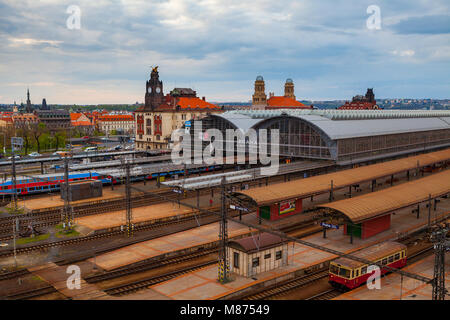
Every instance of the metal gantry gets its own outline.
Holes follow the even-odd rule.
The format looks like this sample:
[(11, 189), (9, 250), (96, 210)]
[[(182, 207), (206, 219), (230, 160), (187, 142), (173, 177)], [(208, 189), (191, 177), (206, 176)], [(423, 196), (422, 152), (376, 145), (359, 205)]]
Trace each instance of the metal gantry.
[(219, 282), (224, 283), (229, 282), (229, 261), (227, 252), (228, 240), (228, 229), (227, 210), (225, 192), (226, 192), (225, 187), (225, 177), (222, 177), (221, 186), (221, 215), (219, 235), (219, 259), (218, 278)]
[(432, 296), (432, 300), (444, 300), (447, 293), (445, 286), (445, 257), (446, 251), (450, 250), (450, 240), (447, 239), (447, 235), (450, 229), (448, 224), (437, 227), (431, 234), (431, 239), (434, 243), (435, 258), (434, 267), (434, 271)]

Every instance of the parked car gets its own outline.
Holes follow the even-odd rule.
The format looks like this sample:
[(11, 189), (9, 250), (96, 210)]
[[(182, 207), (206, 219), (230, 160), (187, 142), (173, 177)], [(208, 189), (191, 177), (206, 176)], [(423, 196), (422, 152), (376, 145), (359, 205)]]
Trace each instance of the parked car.
[(114, 147), (114, 150), (118, 151), (116, 150), (121, 150), (122, 148), (122, 146), (120, 145), (118, 145)]
[(83, 151), (87, 152), (91, 152), (99, 150), (98, 149), (98, 147), (88, 147)]
[[(20, 159), (21, 158), (20, 155), (15, 155), (14, 158), (16, 159)], [(12, 160), (12, 156), (11, 156), (7, 158), (9, 159), (7, 160)]]
[(38, 157), (43, 156), (39, 153), (37, 152), (33, 152), (29, 154), (28, 155), (28, 156), (33, 157)]

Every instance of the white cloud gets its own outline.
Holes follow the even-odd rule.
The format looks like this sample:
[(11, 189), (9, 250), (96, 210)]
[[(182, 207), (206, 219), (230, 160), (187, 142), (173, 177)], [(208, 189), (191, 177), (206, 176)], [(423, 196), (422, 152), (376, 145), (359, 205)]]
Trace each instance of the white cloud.
[(413, 50), (394, 50), (393, 52), (392, 50), (392, 54), (397, 56), (406, 57), (411, 57), (415, 55), (415, 51)]
[(53, 46), (57, 46), (62, 43), (63, 43), (63, 41), (49, 40), (43, 40), (28, 38), (9, 38), (10, 43), (11, 42), (10, 46), (16, 47), (17, 46), (26, 45), (30, 46), (42, 44), (47, 44)]

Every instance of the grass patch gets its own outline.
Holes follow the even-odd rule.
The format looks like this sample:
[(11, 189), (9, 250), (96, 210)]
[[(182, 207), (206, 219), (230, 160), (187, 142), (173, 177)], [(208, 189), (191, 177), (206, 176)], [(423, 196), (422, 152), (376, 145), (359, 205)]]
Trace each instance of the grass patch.
[(24, 212), (26, 211), (22, 208), (18, 208), (15, 210), (14, 208), (10, 207), (6, 207), (6, 211), (11, 215), (16, 215), (14, 214), (18, 215), (26, 213)]
[(21, 238), (17, 240), (16, 239), (16, 244), (19, 245), (45, 240), (49, 238), (50, 234), (43, 234), (33, 237)]
[(54, 228), (57, 230), (63, 230), (63, 226), (61, 222), (60, 224), (56, 225)]
[(63, 230), (56, 233), (56, 237), (60, 238), (65, 237), (72, 237), (79, 236), (80, 234), (80, 233), (73, 229), (69, 231), (65, 231)]

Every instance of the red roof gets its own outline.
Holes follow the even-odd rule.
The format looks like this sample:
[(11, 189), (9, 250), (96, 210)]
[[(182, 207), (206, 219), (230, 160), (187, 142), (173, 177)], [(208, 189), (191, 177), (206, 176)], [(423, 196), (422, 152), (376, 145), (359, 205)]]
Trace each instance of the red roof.
[(180, 97), (179, 99), (178, 97), (177, 105), (179, 105), (181, 109), (220, 109), (220, 107), (216, 105), (207, 102), (199, 98), (195, 97)]
[(251, 253), (256, 252), (260, 250), (263, 250), (282, 245), (284, 242), (282, 238), (278, 236), (266, 232), (262, 233), (256, 235), (236, 240), (231, 240), (228, 245), (230, 246), (247, 253)]
[(310, 109), (310, 107), (306, 106), (302, 103), (294, 99), (288, 97), (280, 96), (271, 96), (267, 101), (267, 109), (274, 108), (293, 108)]
[(103, 115), (98, 118), (98, 121), (134, 121), (134, 119), (133, 115)]

